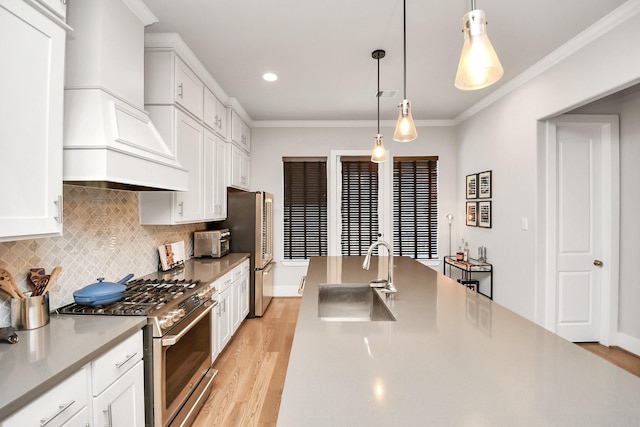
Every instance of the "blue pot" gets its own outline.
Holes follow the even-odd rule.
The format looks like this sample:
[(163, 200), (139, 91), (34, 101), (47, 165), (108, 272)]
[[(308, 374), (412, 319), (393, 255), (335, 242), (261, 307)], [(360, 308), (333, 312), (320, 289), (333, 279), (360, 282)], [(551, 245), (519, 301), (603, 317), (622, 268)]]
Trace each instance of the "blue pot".
[(119, 301), (124, 298), (124, 293), (126, 289), (125, 283), (135, 276), (132, 273), (117, 282), (103, 282), (104, 278), (97, 278), (98, 282), (87, 286), (73, 293), (74, 299), (77, 304), (94, 307), (108, 304)]

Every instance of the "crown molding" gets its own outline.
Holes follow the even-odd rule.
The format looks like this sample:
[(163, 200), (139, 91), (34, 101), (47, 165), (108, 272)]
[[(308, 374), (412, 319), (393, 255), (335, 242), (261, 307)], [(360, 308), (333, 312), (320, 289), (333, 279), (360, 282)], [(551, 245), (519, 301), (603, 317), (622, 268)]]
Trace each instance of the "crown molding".
[[(255, 128), (374, 128), (378, 125), (376, 120), (257, 120), (251, 122), (250, 127)], [(413, 123), (418, 127), (446, 127), (455, 126), (454, 120), (417, 120)], [(391, 127), (395, 128), (396, 121), (384, 120), (380, 122), (381, 127)]]

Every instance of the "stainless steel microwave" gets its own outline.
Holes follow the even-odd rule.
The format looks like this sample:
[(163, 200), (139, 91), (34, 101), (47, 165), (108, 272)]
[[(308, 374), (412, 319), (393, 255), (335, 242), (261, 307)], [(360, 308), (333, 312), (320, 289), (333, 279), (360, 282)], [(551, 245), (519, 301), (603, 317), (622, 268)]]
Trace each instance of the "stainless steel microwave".
[(198, 258), (205, 257), (219, 258), (230, 252), (230, 233), (229, 229), (219, 229), (221, 230), (198, 231), (194, 233), (194, 257)]

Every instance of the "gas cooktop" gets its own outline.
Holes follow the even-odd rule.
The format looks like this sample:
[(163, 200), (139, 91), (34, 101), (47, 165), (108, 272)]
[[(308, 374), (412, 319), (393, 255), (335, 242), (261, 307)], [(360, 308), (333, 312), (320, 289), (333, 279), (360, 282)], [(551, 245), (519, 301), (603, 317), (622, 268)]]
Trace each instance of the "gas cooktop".
[(59, 314), (88, 314), (93, 315), (97, 314), (112, 315), (143, 315), (149, 317), (158, 317), (170, 310), (175, 306), (189, 299), (198, 301), (210, 298), (213, 290), (201, 284), (200, 281), (176, 280), (138, 279), (126, 284), (127, 288), (124, 293), (124, 298), (120, 301), (105, 305), (93, 307), (72, 303), (57, 309)]

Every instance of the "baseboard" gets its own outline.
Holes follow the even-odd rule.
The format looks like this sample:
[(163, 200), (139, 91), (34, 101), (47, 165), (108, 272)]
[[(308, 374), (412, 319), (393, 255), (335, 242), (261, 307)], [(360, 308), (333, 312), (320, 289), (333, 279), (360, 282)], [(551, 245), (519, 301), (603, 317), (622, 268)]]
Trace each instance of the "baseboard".
[(630, 352), (640, 356), (640, 339), (630, 336), (620, 332), (618, 332), (617, 337), (617, 345), (622, 348)]
[(302, 296), (298, 293), (298, 286), (274, 286), (274, 297), (298, 297)]

